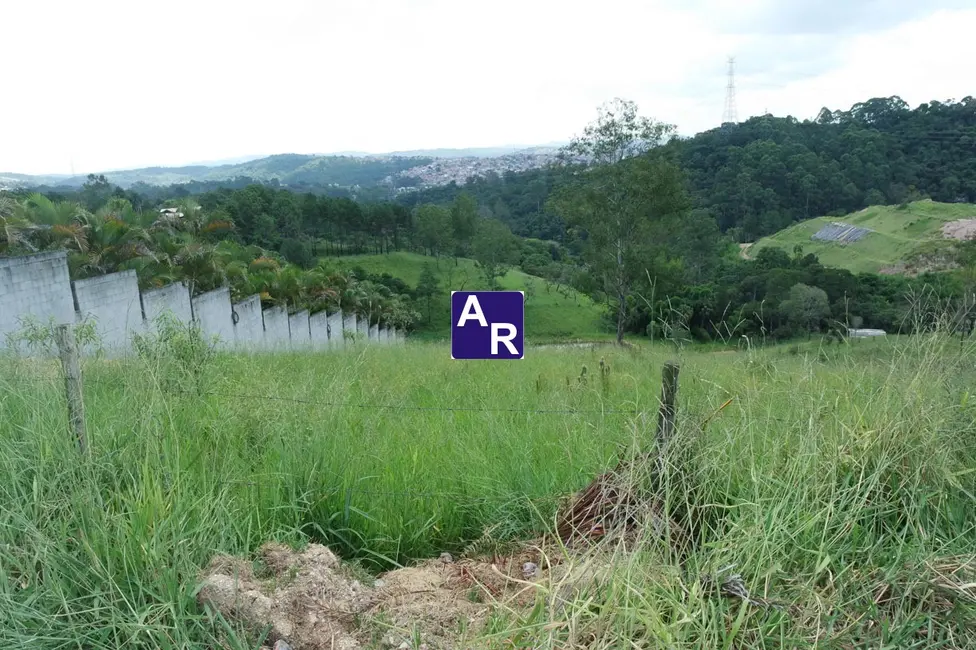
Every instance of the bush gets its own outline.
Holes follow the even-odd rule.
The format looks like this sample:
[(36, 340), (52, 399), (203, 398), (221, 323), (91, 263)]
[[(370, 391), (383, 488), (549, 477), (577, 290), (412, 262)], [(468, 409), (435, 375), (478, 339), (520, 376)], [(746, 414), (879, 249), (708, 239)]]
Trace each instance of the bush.
[(202, 392), (216, 353), (216, 336), (208, 340), (203, 334), (198, 323), (184, 323), (169, 314), (163, 314), (154, 321), (154, 331), (144, 334), (136, 334), (133, 338), (134, 347), (138, 356), (147, 366), (151, 374), (162, 387), (173, 390), (184, 390), (191, 389), (198, 394)]

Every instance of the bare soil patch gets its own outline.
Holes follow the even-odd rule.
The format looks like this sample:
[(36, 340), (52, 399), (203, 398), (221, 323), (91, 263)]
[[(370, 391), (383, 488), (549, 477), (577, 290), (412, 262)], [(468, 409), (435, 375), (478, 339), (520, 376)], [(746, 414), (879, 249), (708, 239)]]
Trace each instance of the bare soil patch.
[(493, 611), (526, 611), (543, 598), (549, 607), (570, 599), (609, 571), (610, 561), (570, 562), (558, 546), (525, 546), (505, 556), (455, 559), (448, 554), (413, 566), (387, 572), (365, 584), (325, 546), (313, 543), (300, 552), (273, 541), (260, 549), (256, 563), (224, 555), (215, 556), (204, 573), (197, 600), (233, 619), (242, 620), (258, 634), (268, 630), (267, 643), (286, 642), (294, 650), (357, 650), (363, 648), (414, 648), (417, 637), (422, 648), (432, 649), (479, 648), (475, 640)]
[(976, 239), (976, 219), (961, 219), (945, 223), (942, 228), (943, 237), (964, 241)]

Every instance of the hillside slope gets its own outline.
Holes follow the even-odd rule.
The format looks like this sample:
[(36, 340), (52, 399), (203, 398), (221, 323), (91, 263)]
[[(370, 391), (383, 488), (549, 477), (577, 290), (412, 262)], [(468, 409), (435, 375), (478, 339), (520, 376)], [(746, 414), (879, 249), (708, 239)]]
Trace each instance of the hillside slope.
[[(587, 340), (602, 339), (609, 336), (600, 326), (600, 308), (588, 297), (566, 287), (548, 286), (543, 279), (511, 269), (499, 282), (499, 290), (526, 290), (525, 325), (527, 339), (537, 342), (549, 340), (583, 339)], [(420, 300), (423, 316), (417, 335), (426, 338), (446, 338), (450, 336), (450, 290), (484, 290), (487, 284), (471, 259), (435, 258), (413, 253), (397, 252), (383, 255), (364, 255), (337, 258), (341, 266), (350, 269), (357, 267), (376, 274), (388, 273), (416, 288), (425, 264), (430, 264), (439, 282), (441, 293), (431, 300), (429, 318), (424, 300)]]
[[(951, 246), (956, 239), (945, 235), (942, 228), (951, 222), (976, 219), (976, 205), (940, 203), (929, 200), (923, 200), (900, 206), (875, 206), (841, 217), (820, 217), (795, 224), (755, 243), (744, 250), (744, 256), (753, 257), (763, 248), (777, 247), (792, 255), (796, 245), (801, 246), (804, 254), (814, 253), (824, 265), (848, 269), (854, 272), (898, 272), (909, 270), (920, 263), (920, 256), (934, 257)], [(818, 241), (812, 237), (826, 227), (837, 223), (869, 230), (858, 241)], [(958, 231), (961, 224), (954, 224), (947, 229)]]

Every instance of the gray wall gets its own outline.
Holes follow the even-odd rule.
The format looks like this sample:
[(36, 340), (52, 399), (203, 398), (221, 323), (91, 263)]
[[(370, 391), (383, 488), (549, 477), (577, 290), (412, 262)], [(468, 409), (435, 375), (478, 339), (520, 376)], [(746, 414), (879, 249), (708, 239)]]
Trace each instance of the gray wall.
[(340, 348), (344, 346), (343, 324), (343, 315), (341, 311), (328, 315), (329, 343), (330, 347), (336, 348)]
[(232, 305), (229, 291), (226, 287), (197, 296), (191, 300), (188, 287), (182, 282), (140, 293), (136, 271), (127, 271), (70, 282), (66, 252), (59, 251), (0, 259), (0, 349), (6, 345), (6, 336), (22, 329), (21, 320), (31, 315), (46, 325), (52, 320), (60, 325), (85, 320), (93, 321), (103, 349), (125, 349), (130, 348), (133, 334), (144, 331), (163, 314), (170, 314), (183, 323), (197, 322), (206, 336), (219, 336), (224, 347), (237, 346), (262, 349), (317, 348), (338, 348), (347, 345), (344, 332), (357, 332), (362, 339), (385, 343), (395, 341), (398, 335), (392, 328), (373, 326), (355, 314), (320, 312), (311, 316), (306, 310), (289, 316), (285, 307), (276, 307), (262, 312), (260, 297), (255, 295)]
[(235, 336), (229, 288), (225, 287), (196, 296), (192, 301), (193, 311), (195, 320), (199, 323), (202, 331), (207, 337), (219, 336), (223, 346), (233, 345), (235, 341)]
[(107, 350), (120, 350), (130, 347), (132, 333), (143, 330), (143, 315), (137, 275), (134, 270), (120, 272), (76, 281), (73, 284), (79, 319), (93, 321), (102, 346)]
[(304, 310), (289, 316), (289, 326), (292, 345), (296, 347), (306, 347), (311, 344), (309, 318), (309, 312)]
[(328, 314), (324, 311), (309, 315), (309, 325), (312, 345), (317, 349), (328, 347), (329, 343), (328, 330)]
[(67, 263), (67, 253), (60, 251), (20, 257), (0, 258), (0, 348), (6, 347), (6, 335), (21, 330), (21, 319), (32, 316), (46, 323), (52, 318), (58, 325), (76, 321)]
[(254, 348), (262, 346), (264, 342), (264, 324), (260, 296), (255, 294), (232, 306), (237, 318), (234, 326), (235, 334), (235, 340), (238, 346)]
[(267, 349), (280, 349), (287, 348), (290, 343), (290, 339), (289, 320), (287, 310), (283, 305), (277, 307), (273, 307), (263, 312), (264, 330), (264, 344)]
[(357, 317), (355, 313), (345, 313), (343, 316), (343, 328), (344, 332), (348, 332), (351, 334), (357, 334)]
[(165, 313), (172, 315), (180, 322), (186, 324), (190, 323), (192, 319), (192, 307), (188, 288), (183, 282), (178, 282), (156, 289), (148, 290), (142, 293), (143, 314), (149, 324), (155, 323), (157, 319)]

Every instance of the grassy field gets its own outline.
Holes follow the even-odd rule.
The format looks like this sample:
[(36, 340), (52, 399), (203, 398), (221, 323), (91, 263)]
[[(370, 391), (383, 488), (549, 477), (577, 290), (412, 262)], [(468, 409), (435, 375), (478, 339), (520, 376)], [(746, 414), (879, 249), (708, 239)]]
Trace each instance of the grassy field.
[[(816, 254), (824, 265), (848, 269), (855, 272), (874, 272), (910, 260), (919, 253), (930, 253), (948, 245), (951, 241), (944, 238), (941, 230), (944, 223), (955, 220), (976, 218), (976, 206), (965, 204), (946, 204), (927, 200), (910, 203), (905, 209), (894, 206), (873, 206), (859, 212), (841, 217), (821, 217), (801, 222), (756, 242), (745, 253), (752, 258), (764, 247), (778, 247), (792, 255), (795, 245), (802, 246), (803, 252)], [(832, 221), (874, 230), (860, 241), (846, 244), (814, 241), (810, 237)]]
[[(600, 309), (586, 296), (567, 288), (551, 287), (547, 290), (544, 280), (513, 269), (498, 281), (500, 290), (521, 290), (527, 292), (525, 312), (526, 340), (539, 342), (571, 339), (598, 340), (613, 338), (611, 334), (600, 326)], [(348, 268), (359, 266), (373, 273), (390, 273), (415, 289), (425, 264), (429, 263), (438, 277), (442, 294), (432, 299), (429, 322), (426, 308), (416, 336), (432, 340), (450, 338), (450, 290), (482, 290), (487, 286), (474, 262), (470, 259), (434, 258), (407, 252), (397, 252), (384, 255), (368, 255), (341, 257), (339, 263)]]
[[(193, 598), (200, 570), (216, 552), (248, 554), (267, 540), (324, 542), (371, 571), (461, 549), (491, 526), (497, 539), (531, 538), (549, 527), (559, 496), (581, 488), (629, 449), (650, 446), (663, 361), (681, 361), (678, 425), (662, 503), (696, 522), (693, 548), (683, 559), (649, 543), (620, 564), (611, 582), (562, 609), (541, 607), (526, 614), (509, 611), (494, 623), (497, 640), (517, 630), (532, 648), (841, 648), (976, 647), (976, 399), (971, 346), (936, 336), (895, 342), (863, 341), (821, 349), (816, 343), (756, 351), (675, 351), (666, 347), (530, 349), (522, 362), (453, 362), (442, 343), (317, 354), (222, 356), (209, 363), (162, 354), (159, 364), (88, 359), (84, 365), (91, 457), (83, 461), (68, 436), (62, 384), (53, 362), (0, 359), (0, 646), (7, 648), (247, 648), (247, 640), (200, 611)], [(732, 563), (753, 595), (786, 604), (781, 611), (712, 596), (700, 589), (695, 577)], [(611, 366), (605, 381), (597, 370), (601, 357)], [(616, 411), (647, 412), (649, 419)]]

